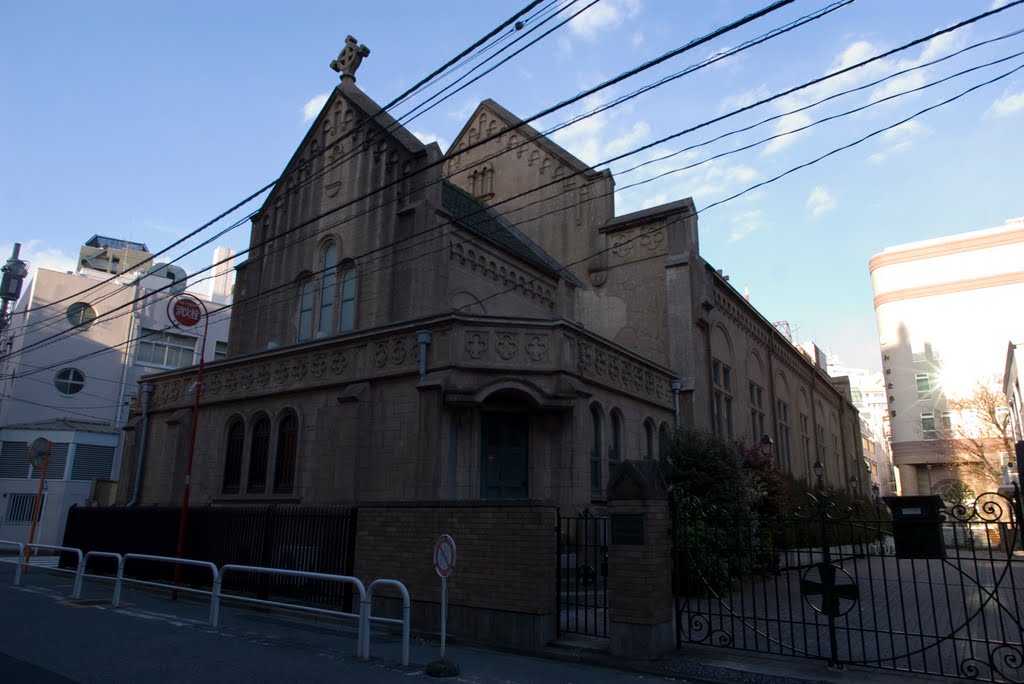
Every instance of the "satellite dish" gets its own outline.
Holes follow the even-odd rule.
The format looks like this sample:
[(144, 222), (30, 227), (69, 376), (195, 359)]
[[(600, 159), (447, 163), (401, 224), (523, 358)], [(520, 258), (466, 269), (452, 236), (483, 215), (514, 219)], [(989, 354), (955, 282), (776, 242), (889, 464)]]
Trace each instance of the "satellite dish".
[(28, 445), (28, 460), (34, 469), (39, 469), (48, 459), (52, 450), (52, 442), (41, 437), (36, 439)]

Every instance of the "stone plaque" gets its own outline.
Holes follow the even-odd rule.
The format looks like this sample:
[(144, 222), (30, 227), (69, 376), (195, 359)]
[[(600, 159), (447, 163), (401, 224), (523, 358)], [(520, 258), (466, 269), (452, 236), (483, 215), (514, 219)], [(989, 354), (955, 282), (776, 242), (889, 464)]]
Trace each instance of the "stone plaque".
[(644, 545), (644, 516), (641, 514), (613, 514), (611, 517), (611, 543), (614, 545)]

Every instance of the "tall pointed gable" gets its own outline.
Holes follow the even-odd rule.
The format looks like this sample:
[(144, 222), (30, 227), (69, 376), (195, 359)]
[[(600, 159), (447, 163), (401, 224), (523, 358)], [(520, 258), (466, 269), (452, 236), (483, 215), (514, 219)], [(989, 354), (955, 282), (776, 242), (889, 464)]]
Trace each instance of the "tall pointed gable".
[(568, 265), (576, 278), (583, 280), (587, 276), (589, 256), (600, 251), (598, 229), (614, 216), (614, 181), (609, 170), (597, 171), (489, 98), (479, 105), (448, 151), (445, 162), (445, 175), (448, 180), (501, 213), (506, 219), (559, 263)]
[(568, 170), (583, 174), (604, 175), (608, 172), (598, 172), (574, 155), (541, 133), (492, 99), (488, 98), (481, 102), (458, 134), (447, 152), (449, 171), (457, 170), (462, 166), (458, 159), (461, 153), (484, 140), (497, 136), (502, 147), (514, 151), (517, 159), (525, 159), (527, 164), (532, 165), (531, 159), (537, 161), (542, 153), (550, 159), (550, 164), (561, 164)]
[[(386, 148), (392, 152), (405, 152), (402, 156), (420, 158), (428, 155), (428, 148), (436, 148), (436, 144), (425, 145), (357, 86), (352, 79), (344, 79), (334, 89), (293, 154), (259, 213), (275, 205), (288, 188), (305, 182), (310, 176), (328, 167), (327, 175), (331, 174), (329, 167), (337, 161), (357, 155), (360, 147), (380, 154)], [(332, 184), (340, 182), (338, 178), (325, 179), (325, 189), (329, 189)], [(439, 157), (440, 151), (438, 147), (431, 156)], [(398, 159), (386, 159), (384, 163), (395, 163)]]

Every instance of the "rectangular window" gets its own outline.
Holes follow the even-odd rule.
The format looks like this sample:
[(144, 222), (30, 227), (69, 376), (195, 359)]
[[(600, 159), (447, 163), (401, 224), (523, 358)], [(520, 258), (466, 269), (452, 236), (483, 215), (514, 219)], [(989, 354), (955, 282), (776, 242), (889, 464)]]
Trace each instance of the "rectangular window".
[(941, 425), (944, 430), (950, 430), (952, 426), (951, 415), (951, 411), (943, 411), (941, 414)]
[[(7, 495), (7, 506), (4, 521), (7, 524), (30, 524), (32, 517), (36, 494), (34, 493), (11, 493)], [(44, 493), (39, 516), (40, 520), (42, 519), (42, 512), (45, 508), (46, 496)]]
[(190, 366), (194, 364), (196, 341), (195, 337), (164, 331), (142, 328), (138, 346), (136, 362), (140, 364), (158, 366), (166, 368), (178, 368)]
[(915, 375), (918, 398), (927, 398), (930, 394), (930, 386), (929, 375), (926, 373), (918, 373)]
[(932, 440), (936, 438), (936, 427), (934, 414), (931, 412), (920, 413), (921, 421), (921, 426), (923, 434), (923, 438), (926, 440)]
[(219, 361), (227, 356), (227, 341), (215, 341), (214, 361)]
[(115, 447), (109, 446), (77, 444), (75, 451), (70, 480), (89, 481), (95, 479), (111, 479)]
[(757, 443), (765, 433), (765, 417), (763, 401), (763, 388), (755, 383), (749, 382), (749, 397), (751, 409), (751, 432), (752, 442)]
[(713, 359), (712, 368), (714, 417), (714, 426), (717, 435), (732, 439), (734, 435), (732, 384), (731, 368), (717, 359)]
[(799, 418), (800, 426), (802, 456), (804, 463), (805, 473), (809, 475), (811, 472), (811, 441), (809, 425), (809, 417), (805, 414), (800, 414)]
[(790, 471), (791, 464), (790, 437), (790, 425), (788, 409), (788, 403), (778, 399), (777, 404), (778, 434), (778, 442), (777, 446), (778, 460), (780, 468), (786, 472)]

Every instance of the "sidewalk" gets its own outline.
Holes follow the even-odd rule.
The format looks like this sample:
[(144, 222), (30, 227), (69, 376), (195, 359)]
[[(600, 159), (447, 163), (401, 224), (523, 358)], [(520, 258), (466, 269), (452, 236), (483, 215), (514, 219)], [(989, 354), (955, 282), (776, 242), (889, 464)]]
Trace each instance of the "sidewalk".
[[(222, 609), (220, 629), (207, 626), (208, 604), (201, 600), (170, 601), (165, 593), (126, 589), (120, 610), (110, 607), (111, 583), (87, 580), (81, 601), (69, 601), (71, 577), (54, 576), (33, 568), (20, 588), (11, 587), (13, 572), (10, 565), (0, 562), (0, 679), (6, 684), (84, 684), (116, 682), (217, 682), (408, 682), (411, 678), (429, 681), (422, 668), (440, 655), (437, 643), (413, 638), (410, 667), (399, 666), (401, 643), (394, 635), (374, 632), (369, 663), (357, 661), (354, 623), (332, 618), (316, 618), (228, 605)], [(748, 682), (752, 684), (787, 684), (875, 682), (885, 684), (937, 683), (951, 680), (900, 674), (874, 669), (830, 670), (821, 662), (750, 655), (707, 647), (687, 649), (675, 657), (655, 662), (632, 662), (613, 659), (595, 647), (601, 644), (580, 640), (554, 644), (537, 657), (450, 643), (449, 655), (463, 670), (459, 677), (445, 680), (478, 684), (513, 684), (519, 682), (543, 684), (673, 681), (687, 683)]]

